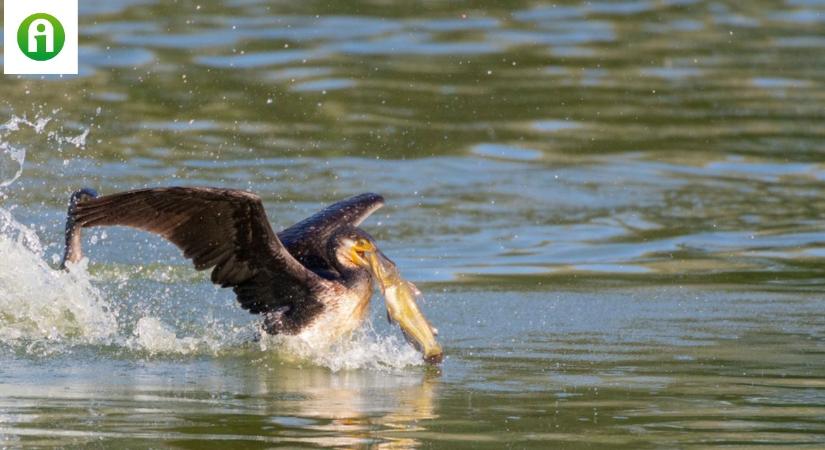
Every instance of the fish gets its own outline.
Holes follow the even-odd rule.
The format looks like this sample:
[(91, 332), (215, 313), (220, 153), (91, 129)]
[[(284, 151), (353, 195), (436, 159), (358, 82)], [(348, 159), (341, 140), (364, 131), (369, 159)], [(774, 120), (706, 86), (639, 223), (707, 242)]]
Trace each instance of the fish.
[(396, 265), (378, 249), (367, 255), (368, 261), (371, 265), (384, 298), (387, 311), (387, 316), (390, 323), (397, 323), (401, 329), (407, 341), (416, 347), (423, 355), (425, 361), (432, 364), (442, 363), (444, 356), (443, 349), (436, 339), (438, 332), (429, 322), (418, 307), (418, 301), (422, 296), (421, 291), (411, 282), (402, 277)]

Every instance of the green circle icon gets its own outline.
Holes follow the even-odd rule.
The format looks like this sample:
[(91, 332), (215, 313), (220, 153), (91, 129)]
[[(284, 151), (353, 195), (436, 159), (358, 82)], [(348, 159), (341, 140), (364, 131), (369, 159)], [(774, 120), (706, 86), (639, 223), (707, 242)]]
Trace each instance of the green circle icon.
[(32, 60), (41, 61), (45, 61), (54, 58), (63, 48), (65, 41), (65, 32), (61, 23), (54, 16), (44, 13), (37, 13), (29, 16), (22, 22), (18, 29), (17, 36), (18, 45), (23, 54)]

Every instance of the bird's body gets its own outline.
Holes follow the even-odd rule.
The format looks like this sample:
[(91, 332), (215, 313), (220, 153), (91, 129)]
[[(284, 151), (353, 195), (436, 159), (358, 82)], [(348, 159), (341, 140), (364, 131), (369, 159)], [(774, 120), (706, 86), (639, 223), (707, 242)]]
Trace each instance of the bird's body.
[[(270, 226), (260, 198), (254, 194), (240, 190), (198, 187), (170, 187), (135, 190), (98, 197), (94, 190), (84, 189), (72, 195), (66, 227), (66, 251), (63, 262), (77, 262), (81, 257), (81, 228), (112, 225), (129, 226), (160, 235), (178, 246), (199, 270), (212, 269), (211, 280), (223, 287), (232, 288), (242, 308), (264, 316), (263, 329), (270, 334), (300, 335), (307, 340), (319, 343), (329, 342), (357, 328), (365, 319), (373, 289), (373, 281), (383, 282), (376, 274), (387, 272), (386, 267), (396, 267), (377, 248), (369, 235), (357, 226), (384, 203), (383, 197), (376, 194), (362, 194), (339, 202), (276, 234)], [(425, 358), (434, 361), (441, 359), (441, 351), (429, 330), (429, 337), (418, 343), (425, 351)], [(422, 331), (412, 330), (415, 337)]]
[(338, 337), (350, 333), (359, 327), (365, 319), (369, 310), (370, 299), (372, 294), (372, 288), (371, 283), (357, 290), (347, 289), (341, 289), (338, 285), (331, 288), (327, 297), (320, 300), (325, 304), (325, 312), (314, 317), (299, 333), (304, 340), (313, 343), (323, 343), (332, 341)]

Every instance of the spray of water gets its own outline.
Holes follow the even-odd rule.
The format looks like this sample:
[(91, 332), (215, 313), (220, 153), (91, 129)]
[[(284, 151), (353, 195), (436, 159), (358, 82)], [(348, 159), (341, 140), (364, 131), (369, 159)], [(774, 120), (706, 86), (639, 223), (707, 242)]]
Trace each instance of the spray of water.
[(117, 332), (117, 326), (114, 314), (109, 311), (98, 290), (93, 287), (84, 264), (73, 267), (71, 272), (53, 270), (44, 260), (42, 245), (34, 231), (17, 222), (7, 210), (0, 208), (0, 266), (0, 342), (7, 344), (25, 344), (40, 340), (45, 340), (63, 343), (91, 343), (104, 344), (110, 342)]
[[(16, 147), (5, 141), (5, 137), (11, 132), (18, 130), (20, 125), (20, 118), (14, 117), (4, 124), (0, 125), (0, 189), (10, 185), (21, 176), (26, 154), (25, 149)], [(48, 122), (48, 120), (43, 123), (32, 124), (36, 127), (42, 130)]]
[[(105, 293), (100, 291), (86, 269), (87, 260), (83, 260), (68, 271), (56, 270), (45, 262), (41, 243), (36, 233), (18, 222), (7, 210), (0, 208), (0, 279), (0, 344), (27, 349), (35, 349), (39, 353), (59, 351), (66, 346), (85, 344), (116, 347), (150, 356), (217, 354), (250, 342), (256, 334), (255, 325), (237, 326), (221, 323), (219, 318), (196, 332), (183, 333), (179, 329), (182, 318), (162, 318), (137, 313), (132, 317), (118, 317), (118, 311), (110, 307)], [(259, 341), (261, 351), (273, 351), (286, 360), (323, 366), (335, 371), (353, 369), (387, 370), (422, 364), (421, 355), (405, 342), (392, 336), (382, 336), (368, 326), (328, 346), (317, 346), (296, 336), (262, 336)], [(119, 327), (118, 321), (134, 326)]]
[(25, 115), (21, 117), (14, 115), (4, 123), (0, 124), (0, 189), (8, 187), (21, 176), (26, 156), (26, 147), (12, 143), (10, 138), (15, 133), (28, 128), (37, 135), (46, 135), (47, 140), (56, 146), (58, 153), (66, 144), (79, 148), (85, 148), (87, 138), (90, 132), (90, 128), (86, 128), (78, 135), (67, 135), (63, 132), (53, 131), (47, 131), (47, 126), (52, 122), (52, 118), (39, 113), (30, 121)]
[[(0, 206), (0, 334), (0, 346), (38, 354), (56, 353), (75, 345), (110, 346), (145, 356), (168, 355), (216, 354), (248, 344), (259, 335), (255, 323), (237, 326), (217, 318), (193, 326), (189, 317), (164, 316), (160, 318), (140, 310), (128, 312), (110, 306), (109, 300), (119, 294), (100, 291), (99, 282), (90, 276), (85, 259), (66, 271), (56, 270), (45, 262), (43, 245), (35, 231), (18, 222), (9, 210)], [(331, 345), (320, 347), (295, 336), (263, 336), (258, 340), (261, 351), (274, 351), (284, 359), (328, 367), (333, 371), (362, 368), (381, 370), (394, 369), (422, 364), (421, 355), (406, 343), (394, 337), (380, 336), (371, 326), (367, 327)], [(79, 135), (66, 137), (56, 131), (46, 131), (52, 118), (39, 116), (32, 120), (15, 116), (0, 126), (0, 188), (5, 190), (22, 175), (26, 154), (26, 145), (8, 143), (14, 132), (28, 128), (38, 135), (46, 134), (49, 142), (85, 147), (88, 129)], [(0, 201), (7, 196), (0, 190)]]
[(284, 359), (296, 362), (307, 362), (329, 368), (333, 371), (357, 369), (386, 370), (394, 370), (424, 364), (421, 354), (408, 344), (393, 336), (380, 336), (370, 324), (362, 328), (330, 345), (320, 346), (299, 336), (263, 336), (259, 342), (262, 351), (276, 351)]

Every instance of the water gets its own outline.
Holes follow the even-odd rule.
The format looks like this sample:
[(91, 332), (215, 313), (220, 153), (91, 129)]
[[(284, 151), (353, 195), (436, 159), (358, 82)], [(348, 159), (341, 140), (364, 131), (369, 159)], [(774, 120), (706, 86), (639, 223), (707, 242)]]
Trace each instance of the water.
[[(396, 2), (163, 2), (149, 1), (81, 1), (81, 74), (76, 77), (5, 77), (0, 90), (0, 445), (220, 448), (227, 447), (540, 448), (773, 447), (820, 448), (825, 445), (825, 310), (821, 261), (825, 255), (823, 119), (825, 1), (803, 1), (451, 2), (406, 5)], [(274, 340), (254, 341), (256, 321), (187, 264), (173, 247), (151, 236), (122, 229), (97, 230), (87, 237), (88, 264), (69, 274), (52, 271), (62, 251), (62, 222), (69, 193), (83, 185), (107, 192), (138, 187), (176, 184), (244, 187), (259, 193), (276, 228), (283, 228), (336, 199), (366, 191), (380, 191), (389, 203), (363, 225), (424, 293), (423, 311), (439, 330), (447, 359), (439, 369), (426, 367), (385, 318), (380, 298), (375, 297), (370, 325), (330, 353), (316, 353)]]

